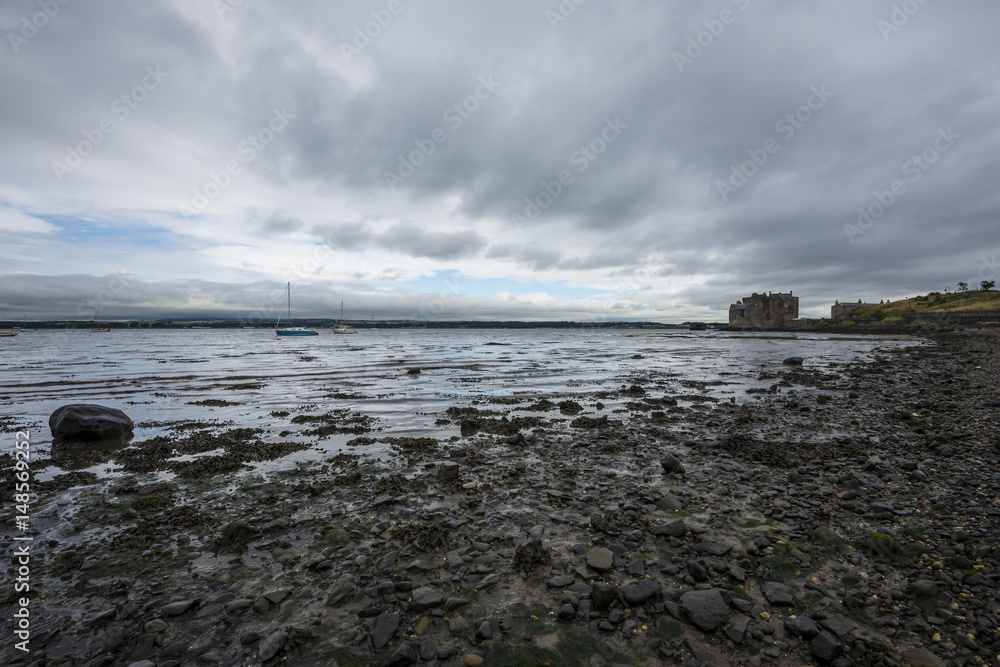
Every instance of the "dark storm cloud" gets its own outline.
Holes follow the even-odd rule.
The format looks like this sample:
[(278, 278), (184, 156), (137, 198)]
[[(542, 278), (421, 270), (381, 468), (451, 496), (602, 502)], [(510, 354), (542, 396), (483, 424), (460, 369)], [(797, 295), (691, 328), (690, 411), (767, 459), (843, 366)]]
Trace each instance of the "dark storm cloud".
[[(282, 240), (307, 232), (346, 259), (374, 249), (400, 264), (344, 268), (346, 276), (443, 273), (478, 257), (525, 282), (632, 284), (639, 293), (662, 288), (664, 299), (692, 310), (723, 307), (754, 290), (795, 290), (816, 310), (834, 298), (903, 296), (968, 281), (999, 248), (994, 228), (1000, 215), (1000, 150), (997, 22), (1000, 7), (988, 0), (960, 4), (851, 0), (793, 4), (771, 0), (714, 0), (706, 3), (586, 2), (565, 16), (557, 2), (468, 3), (400, 0), (400, 10), (385, 19), (383, 2), (242, 3), (219, 15), (208, 2), (71, 2), (24, 44), (11, 42), (38, 4), (17, 0), (0, 7), (0, 73), (6, 85), (0, 125), (0, 204), (22, 215), (53, 215), (69, 210), (109, 217), (112, 207), (154, 209), (167, 218), (233, 156), (239, 143), (265, 125), (275, 108), (295, 114), (287, 129), (237, 177), (268, 184), (243, 196), (256, 214), (229, 221), (213, 207), (211, 225)], [(61, 298), (41, 276), (42, 245), (19, 231), (13, 213), (0, 223), (12, 253), (6, 270), (32, 273), (0, 282), (9, 309), (28, 295), (52, 303), (52, 313), (74, 309), (79, 289)], [(62, 184), (53, 177), (52, 165), (108, 115), (114, 101), (140, 84), (150, 65), (170, 73)], [(178, 264), (177, 274), (149, 278), (159, 286), (135, 302), (174, 308), (183, 298), (224, 304), (241, 293), (226, 266), (198, 291), (189, 284), (191, 266)], [(208, 230), (208, 218), (190, 220), (205, 248), (253, 243)], [(495, 302), (495, 317), (532, 312), (526, 305)], [(154, 203), (126, 203), (125, 177)], [(137, 242), (124, 235), (119, 255), (128, 257)], [(377, 294), (385, 285), (357, 283), (350, 288)], [(48, 253), (65, 253), (70, 244), (52, 245)], [(481, 312), (482, 302), (469, 300), (469, 312)], [(96, 259), (89, 274), (106, 273)], [(611, 311), (632, 308), (623, 298)]]

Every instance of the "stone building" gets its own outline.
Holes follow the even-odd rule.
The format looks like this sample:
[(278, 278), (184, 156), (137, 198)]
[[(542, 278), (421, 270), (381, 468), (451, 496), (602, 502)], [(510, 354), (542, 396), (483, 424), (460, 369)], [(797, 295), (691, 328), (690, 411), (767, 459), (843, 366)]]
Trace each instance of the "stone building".
[(790, 293), (777, 293), (759, 294), (755, 293), (730, 306), (729, 315), (729, 328), (737, 330), (744, 329), (765, 329), (780, 328), (788, 324), (792, 320), (798, 318), (799, 308), (799, 299)]

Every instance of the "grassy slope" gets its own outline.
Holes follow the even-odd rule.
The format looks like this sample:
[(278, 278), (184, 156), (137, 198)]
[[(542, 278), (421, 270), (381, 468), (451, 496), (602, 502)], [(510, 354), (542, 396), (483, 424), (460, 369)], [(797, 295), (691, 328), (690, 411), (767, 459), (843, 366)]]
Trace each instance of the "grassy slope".
[(880, 310), (888, 316), (904, 313), (936, 312), (989, 311), (995, 311), (1000, 310), (1000, 291), (992, 291), (985, 292), (944, 294), (940, 293), (931, 293), (926, 296), (920, 296), (887, 304), (880, 304), (861, 309), (854, 314), (858, 316), (870, 315), (873, 311)]

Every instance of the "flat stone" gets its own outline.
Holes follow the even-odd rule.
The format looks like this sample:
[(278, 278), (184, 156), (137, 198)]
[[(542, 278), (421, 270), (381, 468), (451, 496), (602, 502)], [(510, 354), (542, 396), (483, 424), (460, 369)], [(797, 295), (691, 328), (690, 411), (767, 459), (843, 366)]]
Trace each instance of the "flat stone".
[(337, 580), (331, 587), (325, 603), (326, 606), (334, 607), (338, 605), (349, 596), (354, 594), (356, 590), (356, 586), (352, 582), (344, 580)]
[(828, 632), (822, 631), (810, 641), (810, 651), (814, 658), (828, 662), (831, 661), (839, 655), (841, 651), (841, 646), (837, 638)]
[(727, 544), (704, 540), (693, 546), (691, 550), (696, 553), (701, 553), (719, 557), (728, 553), (733, 548)]
[(614, 555), (609, 549), (602, 547), (598, 547), (591, 550), (587, 556), (587, 565), (600, 572), (606, 572), (612, 569), (614, 560)]
[(727, 667), (729, 663), (722, 650), (690, 639), (685, 640), (686, 647), (701, 664), (710, 667)]
[(455, 597), (448, 597), (443, 602), (441, 606), (443, 610), (447, 613), (457, 610), (469, 604), (469, 601), (463, 598)]
[(182, 614), (189, 610), (195, 603), (195, 600), (184, 600), (181, 601), (170, 603), (166, 605), (161, 609), (161, 613), (166, 616), (174, 616)]
[(656, 501), (655, 506), (659, 509), (665, 511), (678, 511), (683, 509), (683, 504), (677, 497), (668, 494)]
[(820, 621), (820, 625), (824, 628), (835, 634), (839, 637), (842, 637), (858, 627), (856, 623), (850, 619), (843, 616), (836, 615)]
[(682, 519), (676, 519), (650, 528), (649, 532), (654, 535), (662, 535), (670, 537), (682, 537), (688, 532), (689, 528)]
[(644, 603), (655, 596), (659, 590), (659, 585), (651, 580), (642, 580), (626, 587), (622, 592), (622, 599), (630, 606), (636, 606)]
[(763, 591), (766, 598), (773, 604), (787, 605), (790, 606), (794, 603), (794, 599), (788, 587), (784, 584), (777, 582), (766, 582), (763, 587)]
[(150, 633), (157, 633), (162, 632), (167, 629), (168, 625), (167, 623), (160, 619), (155, 619), (148, 622), (144, 625), (144, 631)]
[(289, 636), (283, 631), (277, 631), (262, 639), (258, 647), (258, 659), (262, 662), (269, 660), (277, 655), (283, 648)]
[(399, 628), (400, 622), (400, 612), (393, 612), (379, 615), (372, 624), (370, 634), (373, 646), (376, 651), (381, 650), (391, 639)]
[(721, 592), (717, 589), (688, 591), (680, 597), (681, 604), (694, 625), (706, 632), (711, 632), (728, 620), (730, 613), (730, 609)]
[(273, 604), (278, 604), (292, 593), (291, 589), (275, 589), (265, 593), (263, 597)]
[(809, 641), (821, 632), (813, 619), (807, 616), (793, 616), (784, 619), (783, 623), (786, 631), (793, 635), (802, 637)]
[(444, 595), (435, 589), (427, 587), (422, 587), (412, 591), (412, 607), (415, 612), (421, 612), (440, 605), (444, 599)]
[(940, 658), (929, 651), (919, 648), (910, 648), (902, 651), (903, 663), (909, 667), (945, 667), (945, 663)]
[(575, 582), (575, 577), (572, 575), (558, 575), (553, 577), (546, 582), (546, 585), (551, 588), (565, 588)]

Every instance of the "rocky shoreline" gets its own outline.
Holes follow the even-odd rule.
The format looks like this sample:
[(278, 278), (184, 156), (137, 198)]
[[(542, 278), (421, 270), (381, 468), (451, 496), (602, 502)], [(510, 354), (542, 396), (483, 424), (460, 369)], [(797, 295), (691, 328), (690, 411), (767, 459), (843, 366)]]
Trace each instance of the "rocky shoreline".
[[(301, 445), (274, 442), (249, 428), (208, 435), (205, 430), (149, 441), (105, 459), (125, 466), (128, 477), (98, 483), (84, 475), (42, 484), (34, 509), (31, 653), (20, 653), (4, 640), (5, 664), (164, 667), (187, 665), (661, 665), (963, 665), (996, 663), (1000, 643), (1000, 416), (998, 331), (966, 331), (935, 336), (933, 345), (912, 347), (829, 373), (795, 365), (761, 372), (775, 382), (745, 405), (697, 396), (669, 396), (653, 382), (620, 388), (625, 410), (606, 411), (598, 394), (586, 400), (535, 396), (457, 408), (439, 416), (457, 432), (453, 439), (379, 438), (395, 452), (398, 466), (368, 461), (361, 454), (376, 441), (356, 415), (329, 415), (316, 429), (353, 428), (352, 452), (268, 476), (236, 475), (242, 462), (283, 456)], [(155, 473), (166, 469), (178, 475), (168, 482), (156, 482)], [(4, 636), (13, 637), (9, 613), (4, 615)]]

